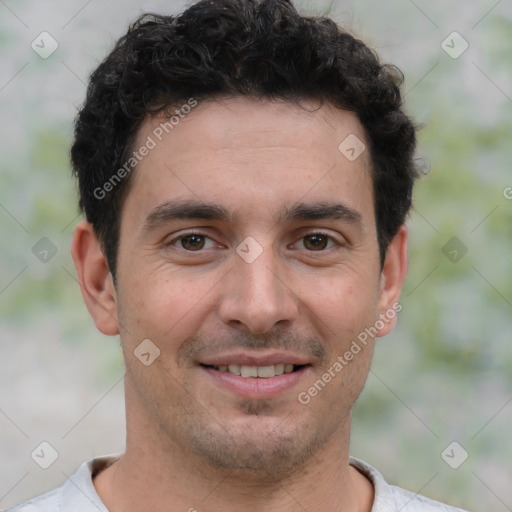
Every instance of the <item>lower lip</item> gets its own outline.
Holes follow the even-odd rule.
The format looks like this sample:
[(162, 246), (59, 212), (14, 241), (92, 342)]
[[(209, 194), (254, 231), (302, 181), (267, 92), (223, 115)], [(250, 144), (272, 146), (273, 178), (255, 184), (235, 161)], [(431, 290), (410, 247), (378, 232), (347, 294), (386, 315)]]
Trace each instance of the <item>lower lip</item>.
[(309, 370), (311, 366), (302, 366), (299, 370), (289, 373), (269, 378), (259, 378), (249, 377), (247, 378), (235, 375), (229, 372), (223, 372), (210, 368), (200, 366), (201, 370), (207, 372), (208, 375), (225, 388), (243, 397), (258, 399), (271, 398), (293, 388), (305, 375)]

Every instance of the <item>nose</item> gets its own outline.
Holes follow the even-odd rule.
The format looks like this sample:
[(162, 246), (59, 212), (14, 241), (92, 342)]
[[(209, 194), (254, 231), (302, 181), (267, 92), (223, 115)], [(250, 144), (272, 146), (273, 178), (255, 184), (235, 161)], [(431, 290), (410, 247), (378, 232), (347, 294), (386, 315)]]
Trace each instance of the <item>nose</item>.
[(262, 334), (268, 332), (278, 324), (282, 327), (291, 324), (299, 315), (299, 298), (294, 292), (284, 265), (279, 263), (271, 248), (265, 248), (261, 254), (255, 261), (250, 262), (234, 254), (234, 262), (232, 270), (226, 274), (219, 311), (219, 315), (222, 322), (231, 327), (245, 330), (255, 334)]

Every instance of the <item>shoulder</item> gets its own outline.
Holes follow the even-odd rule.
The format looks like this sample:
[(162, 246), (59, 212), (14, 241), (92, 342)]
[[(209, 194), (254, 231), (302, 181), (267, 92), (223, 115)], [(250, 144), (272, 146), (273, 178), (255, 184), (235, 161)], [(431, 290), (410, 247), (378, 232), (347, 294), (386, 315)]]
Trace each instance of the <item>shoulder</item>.
[(351, 457), (350, 464), (368, 478), (373, 484), (375, 491), (374, 504), (371, 512), (466, 512), (466, 511), (442, 503), (411, 492), (389, 484), (385, 480), (381, 473), (376, 469), (368, 464), (358, 459)]
[(467, 512), (460, 509), (442, 503), (397, 487), (395, 486), (389, 486), (393, 494), (397, 509), (395, 510), (400, 510), (404, 512)]
[(37, 497), (33, 498), (6, 511), (7, 512), (55, 512), (60, 510), (60, 499), (62, 487), (59, 487)]
[(7, 510), (6, 512), (74, 512), (78, 510), (81, 512), (108, 512), (95, 490), (93, 482), (93, 475), (105, 468), (119, 458), (119, 455), (110, 455), (112, 456), (99, 457), (83, 463), (78, 469), (62, 486), (27, 501)]

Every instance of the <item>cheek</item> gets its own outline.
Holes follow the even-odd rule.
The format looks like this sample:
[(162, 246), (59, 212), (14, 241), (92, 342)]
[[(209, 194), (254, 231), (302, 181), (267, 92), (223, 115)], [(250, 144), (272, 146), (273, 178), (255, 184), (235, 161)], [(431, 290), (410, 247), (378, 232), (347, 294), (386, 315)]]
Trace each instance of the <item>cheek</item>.
[[(335, 276), (331, 276), (316, 283), (315, 288), (307, 293), (305, 288), (300, 296), (303, 299), (305, 314), (311, 317), (318, 331), (327, 339), (332, 339), (336, 345), (342, 344), (355, 337), (368, 326), (373, 324), (378, 317), (378, 293), (379, 287), (378, 280), (363, 273), (347, 273), (343, 272)], [(312, 316), (309, 312), (313, 312)]]
[(143, 276), (137, 276), (134, 272), (131, 279), (125, 280), (123, 290), (120, 290), (119, 315), (126, 324), (127, 335), (133, 339), (142, 339), (149, 338), (161, 347), (168, 346), (172, 338), (181, 340), (193, 334), (198, 328), (198, 318), (204, 317), (207, 305), (206, 298), (214, 283), (204, 275), (204, 279), (192, 279), (177, 271), (167, 272), (161, 268), (157, 268)]

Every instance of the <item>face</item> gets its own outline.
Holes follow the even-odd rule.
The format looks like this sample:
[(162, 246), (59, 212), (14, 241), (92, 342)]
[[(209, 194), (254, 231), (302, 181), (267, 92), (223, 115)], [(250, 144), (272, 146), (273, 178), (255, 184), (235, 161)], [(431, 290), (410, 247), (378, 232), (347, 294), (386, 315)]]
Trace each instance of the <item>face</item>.
[(270, 475), (295, 468), (331, 442), (348, 441), (351, 409), (367, 377), (373, 348), (373, 338), (357, 342), (359, 334), (376, 325), (378, 336), (388, 333), (394, 320), (381, 321), (397, 299), (401, 284), (405, 235), (391, 245), (384, 269), (380, 267), (368, 150), (351, 160), (337, 148), (346, 137), (355, 136), (368, 147), (364, 131), (355, 114), (306, 102), (307, 110), (292, 104), (241, 99), (201, 103), (160, 141), (154, 135), (163, 119), (148, 119), (140, 130), (137, 148), (151, 136), (157, 144), (137, 166), (123, 209), (112, 316), (96, 323), (104, 332), (120, 331), (127, 370), (126, 385), (129, 439), (131, 422), (144, 426), (144, 437), (163, 451), (191, 456), (215, 468), (250, 470)]

